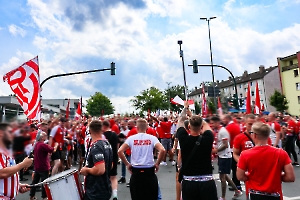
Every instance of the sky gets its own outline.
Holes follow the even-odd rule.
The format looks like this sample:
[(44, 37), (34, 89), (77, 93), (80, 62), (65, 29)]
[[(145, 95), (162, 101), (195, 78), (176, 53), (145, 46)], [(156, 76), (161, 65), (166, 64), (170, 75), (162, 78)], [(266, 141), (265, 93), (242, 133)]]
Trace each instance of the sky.
[[(171, 82), (170, 86), (179, 84), (183, 86), (183, 71), (177, 40), (183, 40), (182, 48), (184, 55), (187, 84), (190, 90), (202, 82), (212, 80), (211, 69), (203, 67), (199, 69), (199, 74), (193, 74), (192, 68), (188, 66), (194, 59), (198, 59), (198, 64), (210, 64), (210, 54), (207, 22), (198, 18), (203, 17), (218, 17), (210, 21), (212, 51), (214, 64), (223, 65), (232, 71), (235, 76), (241, 76), (245, 69), (250, 73), (258, 70), (259, 65), (267, 67), (277, 65), (277, 57), (284, 57), (300, 51), (300, 0), (212, 0), (208, 1), (188, 0), (106, 0), (99, 1), (83, 0), (63, 1), (59, 0), (0, 0), (0, 72), (1, 76), (38, 55), (41, 81), (51, 75), (63, 73), (96, 69), (109, 68), (111, 62), (116, 62), (116, 76), (111, 76), (109, 71), (51, 79), (44, 84), (42, 92), (43, 98), (80, 98), (87, 99), (96, 92), (100, 92), (110, 98), (117, 113), (131, 112), (135, 110), (128, 101), (143, 90), (153, 86), (163, 90), (168, 87), (167, 82)], [(215, 80), (228, 80), (229, 74), (222, 69), (215, 69)], [(0, 81), (0, 95), (8, 95), (12, 93), (7, 83)]]

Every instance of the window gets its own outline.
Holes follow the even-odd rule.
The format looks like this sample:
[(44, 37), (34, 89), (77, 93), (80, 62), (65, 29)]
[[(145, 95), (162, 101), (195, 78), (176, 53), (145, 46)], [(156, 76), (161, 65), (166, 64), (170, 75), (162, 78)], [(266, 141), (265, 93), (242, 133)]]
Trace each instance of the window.
[(296, 90), (299, 91), (300, 89), (300, 83), (298, 83), (300, 82), (296, 83)]
[(293, 60), (291, 60), (290, 62), (289, 60), (290, 65), (293, 65)]
[(300, 104), (300, 96), (298, 96), (298, 104)]
[(250, 86), (254, 85), (253, 84), (252, 80), (250, 83)]
[(298, 77), (299, 75), (298, 69), (295, 69), (294, 72), (294, 77)]
[(233, 85), (232, 90), (234, 90), (234, 86)]
[(242, 88), (242, 84), (241, 85), (240, 83), (239, 88)]
[(251, 91), (251, 96), (254, 96), (254, 91)]

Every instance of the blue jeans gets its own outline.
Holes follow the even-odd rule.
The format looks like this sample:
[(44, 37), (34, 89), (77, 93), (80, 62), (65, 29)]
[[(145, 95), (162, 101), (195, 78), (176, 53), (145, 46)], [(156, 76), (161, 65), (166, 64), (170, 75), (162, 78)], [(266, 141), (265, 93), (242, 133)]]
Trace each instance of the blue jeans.
[(162, 198), (162, 194), (160, 188), (159, 181), (158, 184), (158, 200), (161, 200)]
[[(122, 171), (121, 177), (124, 177), (125, 179), (126, 175), (126, 167), (124, 163), (122, 162), (121, 166), (122, 165), (121, 167), (123, 168), (121, 169)], [(130, 156), (125, 153), (125, 156), (129, 163), (130, 163), (130, 160), (131, 156)]]

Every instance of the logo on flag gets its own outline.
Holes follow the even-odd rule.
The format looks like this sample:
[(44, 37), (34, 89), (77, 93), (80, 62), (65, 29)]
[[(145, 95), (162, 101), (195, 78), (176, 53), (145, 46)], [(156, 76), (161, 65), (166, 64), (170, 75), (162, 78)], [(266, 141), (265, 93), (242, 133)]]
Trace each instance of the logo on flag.
[(34, 120), (40, 120), (41, 113), (40, 90), (40, 81), (39, 72), (38, 57), (36, 57), (26, 62), (19, 67), (9, 72), (3, 76), (3, 81), (8, 83), (11, 89), (16, 95), (17, 99), (21, 106), (24, 111), (24, 113), (29, 119)]

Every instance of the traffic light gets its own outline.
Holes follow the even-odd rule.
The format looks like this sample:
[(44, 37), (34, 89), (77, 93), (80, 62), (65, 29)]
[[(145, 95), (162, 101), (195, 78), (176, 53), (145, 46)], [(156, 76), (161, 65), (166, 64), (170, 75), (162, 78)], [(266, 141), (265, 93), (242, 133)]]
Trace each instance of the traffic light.
[(197, 60), (193, 60), (193, 73), (198, 73), (198, 69)]
[(208, 97), (214, 97), (214, 91), (212, 90), (215, 90), (215, 94), (216, 98), (218, 96), (220, 96), (220, 91), (219, 87), (208, 86), (207, 89)]
[(115, 63), (113, 61), (111, 64), (111, 75), (115, 75), (115, 71), (116, 67), (115, 69)]
[(244, 100), (245, 99), (241, 98), (240, 97), (239, 102), (240, 107), (243, 107), (244, 105)]
[(234, 94), (233, 97), (234, 97), (233, 104), (236, 109), (239, 110), (239, 103), (238, 98), (236, 94)]

